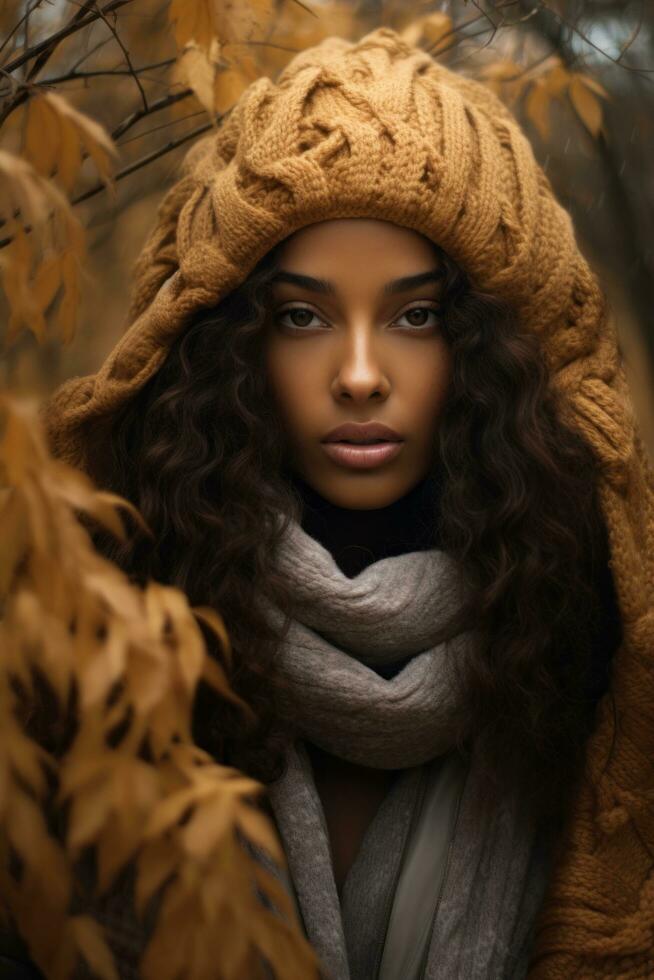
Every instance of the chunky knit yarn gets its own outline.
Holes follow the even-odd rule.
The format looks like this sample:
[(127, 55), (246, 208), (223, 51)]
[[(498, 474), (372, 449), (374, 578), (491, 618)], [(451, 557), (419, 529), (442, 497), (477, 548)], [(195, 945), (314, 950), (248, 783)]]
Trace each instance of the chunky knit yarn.
[(215, 133), (197, 143), (186, 156), (182, 177), (161, 203), (158, 222), (137, 264), (129, 329), (96, 375), (66, 382), (43, 409), (53, 451), (102, 479), (103, 423), (158, 370), (171, 343), (195, 310), (212, 306), (244, 280), (267, 250), (298, 228), (338, 217), (374, 217), (416, 230), (441, 246), (467, 273), (473, 285), (513, 304), (524, 326), (540, 335), (564, 419), (584, 435), (601, 461), (600, 499), (608, 531), (612, 568), (625, 636), (614, 660), (611, 690), (599, 703), (596, 728), (588, 743), (586, 772), (573, 805), (537, 925), (529, 980), (654, 976), (654, 474), (646, 456), (627, 387), (616, 336), (599, 284), (576, 244), (570, 217), (559, 205), (518, 124), (487, 88), (448, 70), (388, 28), (378, 28), (354, 43), (332, 37), (294, 57), (275, 82), (261, 77), (246, 89)]

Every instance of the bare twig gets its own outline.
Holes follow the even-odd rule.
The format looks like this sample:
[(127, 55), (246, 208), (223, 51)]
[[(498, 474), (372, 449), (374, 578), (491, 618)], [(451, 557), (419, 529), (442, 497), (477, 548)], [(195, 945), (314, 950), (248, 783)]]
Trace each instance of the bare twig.
[(72, 66), (71, 71), (76, 71), (86, 60), (111, 41), (111, 37), (106, 36), (82, 55)]
[(206, 116), (206, 109), (203, 108), (197, 111), (178, 118), (171, 121), (171, 120), (146, 130), (133, 136), (121, 141), (118, 145), (120, 147), (164, 129), (202, 115)]
[(111, 133), (112, 139), (116, 141), (128, 130), (136, 124), (142, 119), (166, 108), (171, 105), (189, 97), (193, 94), (192, 89), (185, 89), (179, 92), (170, 94), (150, 104), (147, 112), (142, 109), (137, 110), (124, 119)]
[[(35, 78), (48, 61), (56, 49), (57, 43), (42, 51), (35, 60), (26, 74), (26, 80), (30, 81)], [(94, 4), (95, 0), (84, 0), (83, 4), (77, 10), (69, 22), (67, 26), (73, 26), (79, 23)], [(27, 43), (25, 48), (29, 50)]]
[(1, 127), (11, 113), (28, 99), (30, 90), (26, 85), (14, 98), (8, 102), (0, 114), (0, 125)]
[[(214, 122), (207, 122), (201, 126), (168, 143), (154, 151), (142, 157), (127, 167), (115, 174), (113, 180), (117, 182), (164, 156), (190, 140), (201, 135), (214, 127)], [(72, 206), (86, 201), (106, 189), (106, 184), (101, 182), (71, 201)], [(0, 241), (0, 248), (7, 247), (14, 239), (10, 236)], [(30, 226), (25, 226), (23, 230), (28, 233), (32, 230)], [(215, 122), (220, 122), (220, 116)]]
[[(78, 80), (86, 78), (105, 76), (116, 76), (138, 74), (166, 65), (172, 64), (176, 59), (172, 58), (161, 62), (135, 69), (109, 69), (85, 72), (71, 72), (59, 77), (46, 79), (32, 84), (18, 83), (18, 93), (11, 101), (7, 102), (0, 115), (0, 127), (11, 113), (33, 95), (46, 87), (71, 80)], [(169, 102), (163, 99), (137, 111), (133, 114), (135, 118), (129, 123), (132, 125), (145, 116), (192, 94), (190, 89), (169, 97)], [(5, 72), (2, 68), (0, 72)], [(132, 116), (128, 118), (132, 120)]]
[(137, 75), (173, 64), (177, 60), (174, 58), (170, 58), (159, 62), (135, 68), (130, 68), (122, 69), (118, 68), (112, 69), (104, 69), (85, 71), (80, 72), (74, 69), (67, 73), (60, 76), (44, 79), (37, 83), (42, 86), (50, 86), (73, 80), (87, 79), (95, 77), (129, 75), (133, 73)]
[(292, 0), (294, 2), (308, 13), (316, 17), (320, 16), (317, 13), (317, 12), (307, 7), (299, 0)]
[[(467, 35), (463, 32), (469, 27), (489, 16), (484, 13), (481, 13), (459, 24), (455, 25), (448, 31), (441, 35), (438, 40), (424, 49), (428, 53), (439, 56), (458, 44), (461, 39), (474, 38), (487, 32), (488, 28), (471, 35)], [(494, 8), (500, 10), (518, 4), (521, 0), (504, 0)], [(449, 38), (453, 38), (453, 43), (444, 49), (439, 46)]]
[(10, 73), (29, 61), (48, 51), (53, 51), (58, 44), (67, 37), (92, 23), (100, 18), (102, 13), (107, 14), (133, 2), (133, 0), (110, 0), (102, 10), (91, 11), (79, 20), (70, 23), (42, 41), (36, 44), (5, 66), (5, 70)]
[(115, 23), (111, 24), (107, 15), (101, 13), (101, 18), (107, 27), (111, 32), (116, 42), (121, 49), (130, 74), (134, 80), (140, 94), (145, 112), (148, 110), (148, 102), (142, 85), (137, 73), (135, 73), (128, 50), (123, 43), (116, 26), (115, 21), (116, 15), (114, 11), (113, 18)]
[(28, 6), (26, 11), (23, 15), (17, 22), (0, 45), (0, 53), (3, 51), (9, 42), (15, 35), (29, 18), (31, 14), (44, 0), (35, 0), (32, 4)]
[[(114, 175), (114, 181), (118, 181), (123, 179), (138, 170), (146, 166), (192, 139), (214, 128), (215, 123), (210, 121), (174, 140), (170, 141), (162, 147), (142, 157)], [(71, 201), (72, 205), (76, 205), (89, 199), (106, 189), (106, 185), (101, 182)], [(1, 247), (6, 242), (0, 242)], [(220, 121), (219, 117), (216, 122)]]
[[(621, 59), (623, 53), (616, 59), (601, 47), (597, 44), (574, 24), (569, 21), (555, 9), (549, 6), (546, 0), (536, 0), (539, 4), (541, 9), (545, 11), (554, 17), (593, 49), (613, 63), (619, 66), (625, 70), (645, 77), (654, 74), (654, 68), (643, 68), (626, 65)], [(648, 81), (652, 80), (648, 77)]]
[(623, 57), (627, 52), (640, 32), (643, 23), (644, 9), (644, 0), (641, 0), (640, 9), (638, 19), (630, 36), (621, 48), (620, 52), (616, 62), (621, 64)]

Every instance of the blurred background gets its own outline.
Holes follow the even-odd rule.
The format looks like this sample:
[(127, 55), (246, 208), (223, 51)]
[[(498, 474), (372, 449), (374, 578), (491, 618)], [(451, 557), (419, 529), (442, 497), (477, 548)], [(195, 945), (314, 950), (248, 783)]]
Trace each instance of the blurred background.
[[(5, 287), (0, 309), (5, 338), (0, 383), (17, 392), (45, 394), (67, 377), (94, 371), (125, 329), (131, 266), (155, 217), (156, 208), (191, 141), (208, 130), (252, 79), (263, 73), (273, 78), (296, 52), (333, 33), (352, 39), (382, 23), (402, 31), (448, 66), (486, 81), (507, 102), (520, 120), (562, 204), (571, 211), (581, 247), (604, 281), (614, 313), (638, 415), (651, 452), (654, 446), (654, 397), (651, 392), (654, 360), (654, 169), (654, 4), (649, 0), (448, 0), (408, 3), (403, 0), (253, 0), (235, 5), (217, 0), (126, 0), (5, 3), (0, 8), (0, 154), (12, 178), (27, 180), (15, 160), (22, 160), (66, 197), (86, 236), (67, 266), (38, 270), (42, 257), (17, 251), (17, 231), (28, 209), (0, 189), (0, 215), (7, 234), (1, 235), (0, 262)], [(92, 125), (99, 123), (116, 144), (117, 156), (111, 155)], [(39, 295), (39, 314), (20, 311)], [(65, 142), (77, 126), (78, 146)], [(46, 104), (46, 93), (66, 101)]]

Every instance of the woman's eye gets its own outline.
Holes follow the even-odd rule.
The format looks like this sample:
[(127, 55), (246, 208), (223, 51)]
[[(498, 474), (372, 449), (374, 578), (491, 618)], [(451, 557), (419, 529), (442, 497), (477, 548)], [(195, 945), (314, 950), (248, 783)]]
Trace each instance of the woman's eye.
[[(404, 317), (408, 318), (410, 327), (428, 327), (436, 325), (438, 321), (438, 310), (430, 307), (413, 307), (402, 314), (397, 323)], [(430, 315), (434, 318), (430, 323), (427, 318)]]
[[(292, 307), (277, 313), (276, 319), (281, 325), (291, 329), (300, 330), (323, 325), (323, 321), (311, 309), (303, 307)], [(420, 329), (434, 326), (438, 323), (439, 311), (430, 307), (413, 307), (403, 313), (399, 319), (393, 322), (402, 326)], [(405, 317), (409, 320), (407, 325), (400, 322)], [(434, 318), (432, 322), (428, 319), (430, 315)]]
[[(312, 318), (318, 319), (317, 315), (309, 308), (293, 307), (280, 312), (277, 316), (277, 320), (283, 326), (299, 329), (317, 325), (311, 323)], [(291, 322), (285, 321), (287, 317), (291, 317)]]

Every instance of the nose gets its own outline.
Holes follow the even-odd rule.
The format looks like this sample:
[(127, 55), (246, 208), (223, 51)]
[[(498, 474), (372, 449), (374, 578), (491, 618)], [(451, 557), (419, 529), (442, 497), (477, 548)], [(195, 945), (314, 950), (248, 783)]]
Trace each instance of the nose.
[(338, 362), (332, 385), (333, 396), (338, 400), (364, 402), (373, 396), (380, 400), (386, 400), (390, 391), (390, 382), (381, 360), (379, 346), (371, 330), (362, 329), (354, 331), (344, 339), (338, 355)]

